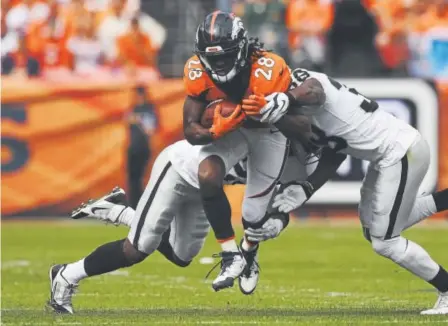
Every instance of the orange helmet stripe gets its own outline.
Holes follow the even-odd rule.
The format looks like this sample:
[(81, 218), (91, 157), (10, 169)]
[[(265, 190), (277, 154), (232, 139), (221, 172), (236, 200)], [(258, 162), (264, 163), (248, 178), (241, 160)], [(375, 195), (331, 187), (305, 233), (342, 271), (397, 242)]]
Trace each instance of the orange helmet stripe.
[(214, 28), (214, 26), (216, 19), (217, 15), (222, 11), (216, 10), (218, 11), (213, 12), (212, 21), (211, 20), (210, 31), (209, 31), (211, 38), (212, 41), (213, 39), (213, 34), (212, 32)]

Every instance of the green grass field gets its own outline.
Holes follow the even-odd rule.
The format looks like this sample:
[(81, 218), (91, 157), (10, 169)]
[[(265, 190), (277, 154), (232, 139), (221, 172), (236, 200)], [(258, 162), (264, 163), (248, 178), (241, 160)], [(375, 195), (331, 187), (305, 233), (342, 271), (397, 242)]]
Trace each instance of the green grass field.
[[(74, 261), (89, 253), (100, 244), (127, 236), (127, 229), (93, 223), (42, 223), (8, 222), (2, 224), (2, 273), (1, 296), (3, 325), (82, 325), (233, 324), (249, 325), (253, 324), (332, 325), (397, 324), (405, 325), (420, 324), (448, 324), (448, 316), (425, 317), (418, 314), (420, 310), (431, 307), (436, 299), (436, 294), (429, 285), (374, 254), (362, 236), (358, 224), (334, 225), (299, 224), (290, 226), (279, 239), (263, 244), (260, 261), (262, 270), (259, 288), (252, 296), (242, 296), (237, 287), (217, 293), (211, 291), (210, 280), (204, 282), (204, 277), (212, 265), (200, 264), (200, 258), (209, 257), (219, 249), (211, 237), (197, 259), (190, 267), (182, 269), (172, 265), (156, 253), (140, 265), (111, 274), (93, 278), (82, 282), (74, 303), (77, 314), (72, 316), (59, 316), (45, 310), (45, 303), (49, 296), (48, 269), (51, 264)], [(448, 266), (448, 228), (444, 226), (411, 229), (406, 236), (424, 246), (438, 262)]]

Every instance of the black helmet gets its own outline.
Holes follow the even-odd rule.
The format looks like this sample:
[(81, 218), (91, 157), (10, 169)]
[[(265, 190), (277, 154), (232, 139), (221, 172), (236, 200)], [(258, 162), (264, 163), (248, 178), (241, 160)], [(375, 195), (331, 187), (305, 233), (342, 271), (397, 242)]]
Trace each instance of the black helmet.
[(196, 35), (195, 48), (195, 53), (199, 58), (206, 71), (213, 80), (219, 83), (227, 82), (234, 78), (238, 73), (249, 65), (248, 54), (248, 42), (247, 33), (240, 18), (231, 13), (216, 11), (207, 16), (203, 22), (198, 27)]

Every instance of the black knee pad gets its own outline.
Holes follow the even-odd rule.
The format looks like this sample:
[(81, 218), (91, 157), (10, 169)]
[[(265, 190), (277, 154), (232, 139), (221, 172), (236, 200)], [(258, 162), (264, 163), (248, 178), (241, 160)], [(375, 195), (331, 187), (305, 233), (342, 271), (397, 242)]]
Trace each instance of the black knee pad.
[(171, 261), (176, 265), (180, 267), (186, 267), (190, 265), (192, 261), (193, 260), (187, 261), (185, 261), (181, 259), (174, 253), (173, 252), (173, 256)]
[(192, 262), (190, 261), (185, 261), (181, 259), (175, 254), (173, 249), (169, 241), (170, 234), (171, 230), (170, 226), (164, 233), (162, 237), (162, 239), (157, 249), (165, 258), (177, 266), (182, 267), (186, 267)]

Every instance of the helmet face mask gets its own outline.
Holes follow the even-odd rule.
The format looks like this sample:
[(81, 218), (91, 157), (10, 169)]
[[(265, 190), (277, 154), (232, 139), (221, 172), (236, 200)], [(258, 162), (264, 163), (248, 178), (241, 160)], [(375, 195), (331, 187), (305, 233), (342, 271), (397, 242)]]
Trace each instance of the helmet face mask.
[(195, 51), (209, 76), (216, 82), (221, 83), (229, 82), (242, 70), (248, 66), (248, 44), (247, 33), (240, 19), (232, 14), (221, 12), (214, 12), (206, 17), (203, 23), (200, 24), (197, 30), (195, 46)]
[(237, 59), (238, 53), (235, 49), (231, 51), (225, 52), (221, 54), (209, 55), (201, 55), (201, 58), (213, 72), (220, 76), (224, 76), (231, 71)]

